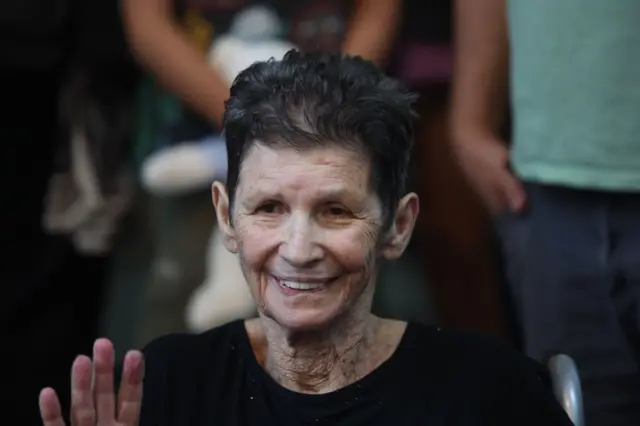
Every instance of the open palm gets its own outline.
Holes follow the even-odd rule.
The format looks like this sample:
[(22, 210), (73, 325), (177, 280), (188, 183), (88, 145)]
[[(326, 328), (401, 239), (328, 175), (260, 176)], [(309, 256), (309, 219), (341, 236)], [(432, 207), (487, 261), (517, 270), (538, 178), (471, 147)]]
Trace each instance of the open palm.
[[(114, 361), (115, 357), (112, 343), (106, 339), (98, 339), (94, 345), (93, 360), (86, 356), (78, 356), (72, 365), (71, 380), (72, 390), (70, 420), (72, 426), (138, 426), (142, 396), (144, 364), (142, 354), (138, 351), (129, 351), (125, 357), (120, 388), (116, 399), (114, 391)], [(42, 419), (45, 426), (65, 426), (58, 397), (55, 391), (50, 388), (46, 388), (41, 391), (39, 402)]]

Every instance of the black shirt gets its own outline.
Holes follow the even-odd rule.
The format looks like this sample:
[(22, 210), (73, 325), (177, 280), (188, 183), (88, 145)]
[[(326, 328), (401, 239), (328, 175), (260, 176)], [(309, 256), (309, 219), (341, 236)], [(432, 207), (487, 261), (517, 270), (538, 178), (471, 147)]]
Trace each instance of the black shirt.
[(471, 333), (444, 331), (410, 322), (395, 353), (377, 369), (359, 381), (337, 391), (319, 395), (300, 394), (282, 387), (265, 372), (254, 356), (243, 321), (237, 321), (198, 335), (170, 335), (154, 341), (145, 349), (146, 369), (142, 410), (140, 426), (287, 426), (314, 425), (353, 426), (493, 426), (497, 425), (538, 426), (572, 426), (570, 421), (554, 398), (541, 367), (505, 345)]

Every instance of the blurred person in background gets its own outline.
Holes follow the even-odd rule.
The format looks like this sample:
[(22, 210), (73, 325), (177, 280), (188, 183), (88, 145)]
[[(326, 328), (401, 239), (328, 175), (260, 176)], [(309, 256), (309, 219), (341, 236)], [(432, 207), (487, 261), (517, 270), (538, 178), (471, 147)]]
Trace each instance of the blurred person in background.
[(412, 166), (412, 184), (420, 196), (421, 214), (416, 225), (415, 248), (421, 258), (420, 266), (425, 268), (429, 291), (439, 323), (445, 326), (482, 331), (501, 338), (506, 338), (504, 303), (501, 299), (499, 270), (496, 265), (493, 224), (478, 197), (459, 167), (451, 149), (450, 133), (448, 128), (452, 63), (451, 0), (405, 0), (402, 30), (390, 71), (421, 96), (417, 108), (420, 115)]
[[(576, 360), (582, 378), (587, 423), (592, 426), (628, 426), (640, 424), (640, 50), (640, 3), (634, 0), (604, 2), (593, 0), (479, 1), (459, 0), (456, 5), (456, 63), (454, 77), (452, 132), (457, 155), (470, 180), (496, 218), (504, 247), (509, 276), (520, 314), (527, 354), (541, 361), (553, 353), (567, 353)], [(513, 138), (511, 151), (499, 133), (506, 117), (509, 83), (513, 122)]]
[[(77, 249), (68, 235), (50, 235), (42, 226), (50, 180), (55, 170), (54, 160), (61, 144), (69, 138), (60, 127), (60, 95), (73, 62), (89, 74), (99, 68), (107, 75), (111, 72), (117, 74), (113, 52), (125, 52), (118, 43), (118, 24), (115, 2), (105, 1), (91, 2), (90, 9), (69, 0), (8, 0), (0, 8), (0, 90), (4, 107), (0, 119), (0, 141), (2, 145), (0, 172), (4, 189), (0, 241), (3, 258), (0, 269), (2, 284), (0, 299), (0, 325), (2, 329), (2, 345), (9, 369), (4, 381), (13, 393), (3, 406), (3, 413), (24, 426), (41, 425), (36, 398), (41, 387), (47, 383), (55, 383), (63, 389), (69, 389), (68, 373), (76, 353), (90, 353), (93, 340), (97, 337), (103, 294), (108, 253), (88, 254)], [(68, 395), (63, 395), (63, 408), (68, 406)]]
[[(182, 21), (186, 11), (193, 11), (210, 21), (215, 34), (222, 34), (234, 14), (253, 4), (265, 4), (273, 7), (281, 15), (285, 15), (291, 29), (287, 37), (302, 49), (341, 50), (345, 53), (361, 56), (383, 67), (389, 56), (401, 18), (401, 0), (344, 0), (291, 2), (287, 0), (275, 0), (264, 2), (246, 0), (122, 0), (124, 21), (131, 47), (139, 62), (155, 76), (164, 87), (175, 93), (194, 111), (214, 125), (220, 127), (225, 101), (229, 95), (229, 85), (220, 73), (207, 62), (205, 54), (189, 36)], [(319, 18), (329, 10), (335, 11), (343, 18), (350, 18), (343, 35), (343, 27), (338, 26), (339, 36), (324, 37), (321, 21), (314, 38), (305, 39), (304, 28), (296, 29), (296, 19), (310, 19), (315, 11)]]

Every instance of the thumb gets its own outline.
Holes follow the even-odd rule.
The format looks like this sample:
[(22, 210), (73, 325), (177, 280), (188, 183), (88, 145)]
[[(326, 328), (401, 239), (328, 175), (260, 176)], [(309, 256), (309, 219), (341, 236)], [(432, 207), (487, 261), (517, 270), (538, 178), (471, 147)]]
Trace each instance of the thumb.
[(522, 183), (509, 172), (505, 171), (503, 176), (502, 183), (503, 192), (510, 209), (515, 212), (519, 212), (523, 210), (526, 202), (526, 194)]

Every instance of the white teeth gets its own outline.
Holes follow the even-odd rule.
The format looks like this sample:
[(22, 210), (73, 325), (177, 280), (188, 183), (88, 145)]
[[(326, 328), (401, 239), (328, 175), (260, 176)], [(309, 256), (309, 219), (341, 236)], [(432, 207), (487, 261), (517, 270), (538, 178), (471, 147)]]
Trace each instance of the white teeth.
[(311, 290), (320, 288), (323, 285), (320, 283), (307, 283), (291, 281), (280, 280), (280, 284), (286, 287), (299, 290)]

